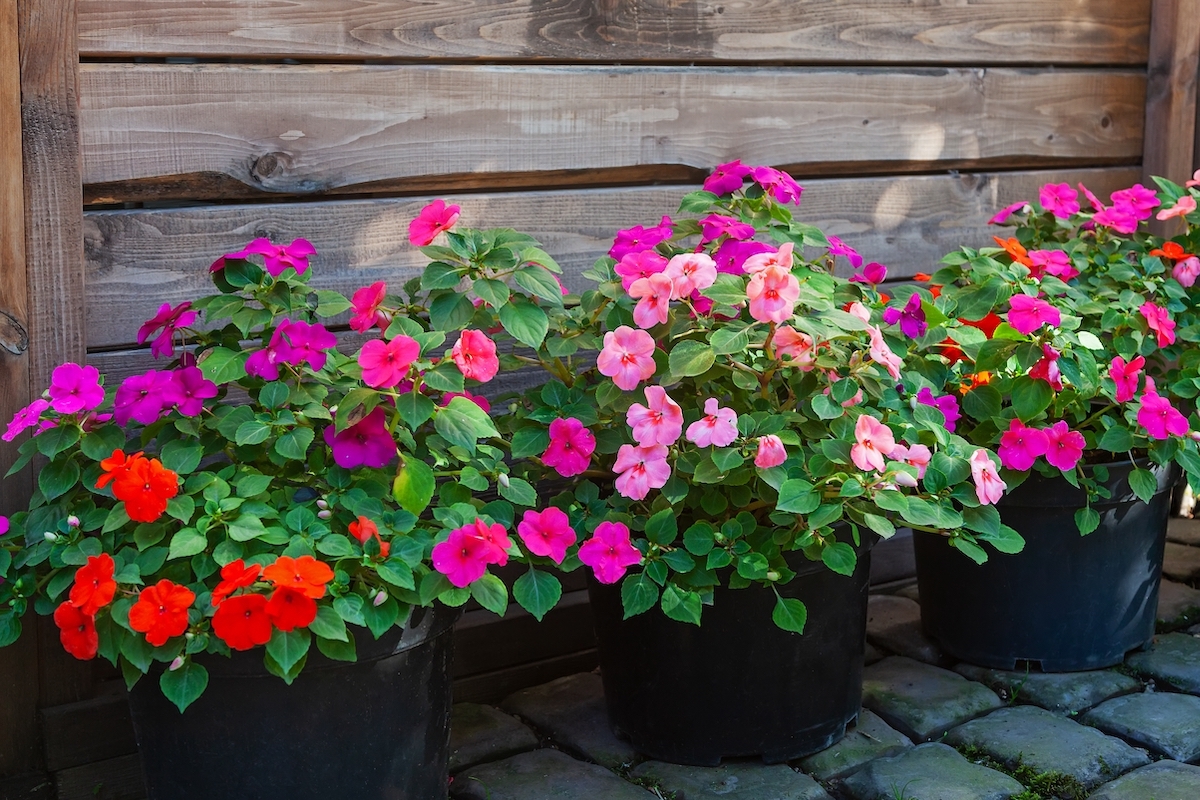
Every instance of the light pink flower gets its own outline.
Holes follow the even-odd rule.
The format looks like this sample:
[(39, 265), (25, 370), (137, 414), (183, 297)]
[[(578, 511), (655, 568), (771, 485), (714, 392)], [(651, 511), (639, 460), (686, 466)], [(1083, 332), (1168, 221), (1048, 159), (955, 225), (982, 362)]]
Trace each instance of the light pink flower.
[(567, 514), (558, 508), (549, 507), (539, 513), (530, 509), (524, 512), (522, 520), (517, 527), (518, 534), (528, 550), (534, 555), (548, 557), (557, 564), (562, 564), (567, 548), (577, 540), (577, 536), (570, 524)]
[(593, 433), (576, 418), (559, 418), (551, 422), (549, 428), (550, 443), (542, 456), (543, 463), (553, 468), (563, 477), (573, 477), (586, 471), (596, 447), (596, 441)]
[(630, 531), (622, 522), (601, 522), (592, 537), (580, 546), (578, 556), (582, 563), (592, 568), (596, 579), (602, 584), (614, 584), (623, 577), (628, 567), (636, 565), (641, 562), (641, 553), (630, 543)]
[(1004, 225), (1012, 214), (1028, 205), (1028, 201), (1024, 200), (1012, 204), (1002, 209), (989, 220), (987, 224), (1000, 225)]
[(1048, 183), (1042, 187), (1039, 193), (1039, 202), (1044, 209), (1060, 219), (1067, 219), (1080, 211), (1080, 205), (1078, 201), (1078, 193), (1067, 183)]
[(1185, 186), (1189, 188), (1193, 187), (1200, 186), (1200, 168), (1194, 172), (1192, 179), (1185, 182)]
[(759, 438), (755, 459), (756, 468), (767, 469), (781, 465), (787, 460), (787, 453), (780, 437), (774, 434), (769, 434)]
[(396, 387), (407, 375), (413, 362), (419, 357), (420, 346), (417, 341), (405, 335), (399, 335), (387, 342), (376, 338), (365, 343), (358, 354), (357, 360), (362, 370), (362, 379), (370, 387), (380, 389)]
[(629, 295), (638, 300), (633, 312), (634, 321), (640, 328), (647, 329), (666, 322), (669, 316), (669, 302), (673, 294), (673, 280), (664, 273), (656, 273), (648, 277), (635, 280), (630, 287)]
[(857, 301), (850, 304), (849, 308), (847, 310), (848, 313), (864, 322), (869, 323), (870, 321), (870, 312), (862, 303)]
[(351, 301), (351, 309), (353, 313), (349, 321), (350, 328), (360, 333), (366, 333), (373, 327), (377, 326), (382, 330), (386, 328), (390, 322), (388, 315), (379, 309), (386, 297), (386, 283), (381, 281), (359, 289), (354, 292)]
[(1145, 363), (1144, 357), (1138, 355), (1127, 364), (1121, 356), (1115, 356), (1110, 365), (1109, 375), (1114, 381), (1116, 388), (1115, 400), (1119, 403), (1123, 403), (1133, 399), (1137, 390), (1140, 373)]
[(655, 444), (671, 446), (682, 434), (683, 415), (680, 406), (669, 397), (661, 386), (648, 386), (643, 390), (649, 406), (633, 403), (627, 412), (627, 423), (632, 429), (633, 437), (641, 447), (649, 447)]
[(654, 445), (646, 447), (625, 444), (620, 447), (612, 471), (618, 475), (615, 482), (615, 487), (620, 494), (634, 500), (643, 500), (651, 489), (658, 489), (665, 485), (671, 474), (671, 468), (667, 461), (668, 449), (665, 445)]
[(1175, 343), (1175, 323), (1170, 317), (1166, 308), (1157, 305), (1152, 302), (1147, 301), (1138, 309), (1145, 319), (1150, 330), (1155, 332), (1158, 347), (1163, 347)]
[(705, 416), (689, 425), (686, 434), (686, 439), (701, 447), (715, 446), (724, 448), (738, 438), (737, 415), (733, 408), (720, 407), (717, 398), (707, 398), (704, 406)]
[(49, 391), (52, 409), (61, 414), (74, 414), (81, 411), (89, 411), (99, 406), (104, 400), (104, 390), (99, 381), (99, 370), (93, 366), (81, 366), (70, 361), (56, 367), (52, 373)]
[(1186, 417), (1173, 407), (1168, 399), (1158, 395), (1152, 388), (1148, 387), (1142, 397), (1141, 402), (1136, 418), (1138, 423), (1147, 433), (1149, 437), (1158, 440), (1165, 440), (1171, 435), (1181, 436), (1187, 433), (1188, 425)]
[(923, 478), (932, 457), (932, 453), (927, 446), (918, 443), (910, 446), (897, 444), (888, 455), (890, 459), (901, 462), (916, 468), (918, 472), (918, 478)]
[(773, 341), (776, 357), (788, 364), (796, 367), (803, 371), (811, 370), (815, 357), (815, 349), (813, 340), (810, 336), (786, 325), (777, 328)]
[(893, 379), (900, 379), (900, 368), (903, 364), (902, 359), (894, 354), (886, 343), (879, 328), (875, 326), (869, 326), (870, 344), (869, 352), (872, 360), (879, 365), (884, 367)]
[(1159, 211), (1155, 218), (1161, 221), (1176, 217), (1183, 217), (1196, 211), (1197, 207), (1197, 203), (1194, 197), (1190, 194), (1185, 194), (1178, 199), (1173, 206)]
[(409, 223), (409, 235), (410, 243), (414, 246), (423, 247), (432, 243), (439, 233), (450, 230), (460, 217), (460, 205), (447, 205), (443, 199), (435, 199), (421, 210), (417, 216)]
[(881, 472), (885, 470), (885, 458), (897, 447), (893, 433), (887, 425), (867, 414), (862, 414), (858, 419), (855, 426), (856, 444), (851, 447), (850, 453), (852, 462), (860, 469), (866, 471), (873, 470)]
[(1021, 471), (1029, 470), (1033, 465), (1037, 457), (1045, 454), (1049, 446), (1049, 439), (1044, 431), (1026, 426), (1018, 419), (1010, 420), (1009, 429), (1002, 434), (998, 451), (1001, 462), (1005, 468)]
[(1048, 442), (1048, 447), (1044, 457), (1053, 466), (1065, 472), (1073, 470), (1078, 462), (1082, 457), (1086, 442), (1082, 433), (1070, 430), (1067, 422), (1061, 420), (1044, 429)]
[(655, 345), (653, 338), (643, 330), (638, 330), (625, 326), (619, 326), (616, 330), (605, 333), (603, 347), (597, 358), (597, 367), (600, 373), (613, 379), (614, 384), (626, 391), (633, 390), (641, 382), (653, 376), (656, 368), (653, 356)]
[(452, 350), (452, 357), (464, 377), (481, 382), (490, 381), (499, 372), (499, 362), (495, 344), (483, 331), (467, 329), (462, 331)]
[(663, 272), (672, 282), (671, 299), (676, 300), (691, 296), (694, 292), (701, 291), (713, 285), (717, 275), (716, 262), (705, 253), (684, 253), (672, 257)]
[(1059, 310), (1046, 301), (1023, 294), (1016, 294), (1009, 299), (1010, 310), (1007, 316), (1009, 325), (1021, 333), (1027, 335), (1047, 324), (1057, 327), (1061, 322), (1061, 315)]
[(635, 281), (663, 272), (668, 264), (667, 259), (652, 250), (644, 250), (628, 253), (615, 265), (614, 270), (621, 278), (622, 286), (625, 291), (629, 292)]
[(17, 411), (7, 427), (5, 432), (0, 439), (6, 442), (11, 442), (22, 432), (39, 424), (41, 414), (50, 408), (50, 404), (46, 399), (38, 398), (27, 406)]
[(1174, 266), (1172, 270), (1172, 275), (1180, 284), (1186, 288), (1191, 288), (1200, 276), (1200, 259), (1195, 256), (1191, 256), (1178, 262)]
[(776, 251), (765, 252), (752, 255), (746, 258), (742, 266), (744, 274), (753, 274), (774, 266), (790, 272), (794, 263), (794, 245), (790, 242), (786, 242)]
[(751, 316), (758, 321), (781, 323), (791, 318), (800, 292), (799, 282), (794, 275), (780, 267), (768, 267), (752, 275), (746, 290)]
[(1007, 486), (1000, 478), (994, 464), (985, 449), (977, 449), (972, 455), (969, 460), (976, 489), (976, 494), (979, 502), (988, 505), (996, 503), (1002, 496)]

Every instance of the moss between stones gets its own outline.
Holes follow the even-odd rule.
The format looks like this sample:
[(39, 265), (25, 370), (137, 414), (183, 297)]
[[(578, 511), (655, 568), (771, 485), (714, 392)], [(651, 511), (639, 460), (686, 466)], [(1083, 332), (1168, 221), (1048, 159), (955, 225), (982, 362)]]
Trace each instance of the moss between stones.
[(1013, 796), (1010, 800), (1052, 800), (1057, 797), (1066, 800), (1083, 800), (1089, 793), (1084, 785), (1072, 776), (1056, 771), (1038, 772), (1032, 767), (1026, 764), (1018, 757), (1016, 764), (1012, 766), (997, 761), (981, 749), (973, 745), (968, 745), (957, 748), (961, 755), (976, 764), (999, 771), (1012, 777), (1026, 787), (1024, 791)]

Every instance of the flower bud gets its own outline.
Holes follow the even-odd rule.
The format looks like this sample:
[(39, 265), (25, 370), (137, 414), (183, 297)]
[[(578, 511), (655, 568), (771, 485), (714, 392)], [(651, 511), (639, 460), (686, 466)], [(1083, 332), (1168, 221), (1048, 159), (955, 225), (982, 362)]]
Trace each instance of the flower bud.
[(191, 640), (195, 638), (195, 633), (191, 631), (187, 631), (184, 635), (186, 640)]
[(318, 512), (316, 516), (320, 519), (326, 520), (330, 519), (332, 515), (331, 511), (326, 509)]
[(80, 527), (81, 522), (77, 516), (73, 515), (69, 515), (67, 518), (67, 522), (68, 526), (72, 528), (76, 528)]
[(184, 660), (182, 656), (177, 656), (170, 664), (167, 671), (173, 671), (177, 670), (183, 666)]
[(317, 507), (325, 511), (328, 507), (328, 503), (323, 499), (318, 499), (316, 503)]
[(57, 534), (50, 531), (45, 531), (43, 535), (46, 542), (55, 542), (58, 538)]
[(497, 478), (498, 482), (501, 486), (505, 488), (509, 488), (510, 482), (508, 475), (504, 473), (500, 473)]
[(374, 607), (378, 607), (388, 600), (388, 596), (386, 591), (379, 591), (372, 601)]
[(766, 578), (771, 581), (775, 581), (779, 580), (781, 576), (780, 573), (774, 570), (769, 570), (766, 574)]
[(916, 478), (906, 472), (898, 471), (894, 476), (894, 482), (899, 485), (911, 488), (916, 488), (918, 484)]

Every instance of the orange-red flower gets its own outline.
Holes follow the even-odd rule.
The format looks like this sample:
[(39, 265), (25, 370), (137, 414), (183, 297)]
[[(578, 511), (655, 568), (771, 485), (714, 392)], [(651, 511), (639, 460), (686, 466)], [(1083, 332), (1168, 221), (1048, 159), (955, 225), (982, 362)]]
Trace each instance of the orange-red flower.
[(132, 629), (146, 634), (147, 641), (156, 647), (164, 645), (171, 637), (183, 634), (188, 627), (188, 610), (195, 599), (195, 592), (164, 578), (156, 584), (145, 588), (140, 592), (138, 601), (131, 608), (129, 614), (129, 624)]
[(255, 564), (247, 567), (242, 559), (236, 559), (221, 569), (222, 580), (217, 586), (212, 593), (211, 601), (214, 607), (218, 606), (237, 589), (251, 586), (258, 578), (262, 570), (261, 565)]
[(131, 520), (139, 522), (154, 522), (165, 512), (168, 500), (176, 496), (178, 489), (178, 476), (156, 459), (147, 459), (140, 455), (133, 457), (123, 473), (118, 473), (113, 483), (113, 496), (125, 502), (126, 512)]
[(977, 387), (990, 383), (991, 375), (987, 370), (964, 376), (960, 385), (960, 393), (964, 395), (971, 390)]
[(1026, 248), (1020, 244), (1016, 237), (1011, 237), (1006, 240), (997, 237), (993, 237), (994, 241), (1005, 250), (1010, 257), (1013, 263), (1019, 263), (1027, 267), (1032, 267), (1033, 265), (1031, 260), (1028, 256)]
[[(983, 332), (988, 339), (992, 338), (996, 329), (1003, 321), (1000, 317), (993, 312), (989, 312), (986, 316), (978, 320), (968, 320), (960, 318), (960, 322), (967, 326), (973, 327)], [(948, 359), (952, 365), (965, 359), (965, 353), (950, 339), (948, 338), (942, 342), (940, 353)]]
[(244, 651), (258, 645), (264, 645), (270, 640), (272, 633), (272, 624), (267, 612), (267, 600), (264, 596), (256, 594), (245, 594), (227, 598), (216, 611), (212, 619), (212, 629), (214, 634), (234, 650)]
[(932, 275), (927, 273), (919, 272), (914, 274), (913, 280), (919, 282), (928, 282), (932, 280)]
[(115, 479), (127, 473), (134, 462), (142, 457), (142, 452), (127, 456), (122, 450), (117, 449), (112, 452), (111, 458), (103, 459), (100, 463), (103, 473), (96, 482), (96, 487), (102, 489)]
[(84, 615), (94, 616), (99, 609), (109, 604), (113, 599), (117, 586), (113, 578), (115, 566), (113, 558), (107, 552), (97, 556), (89, 556), (86, 563), (75, 572), (75, 582), (69, 593), (69, 603), (80, 610)]
[(86, 614), (65, 600), (55, 611), (53, 617), (55, 624), (60, 628), (60, 640), (66, 652), (80, 660), (89, 660), (95, 657), (98, 651), (98, 635), (95, 627), (93, 615)]
[(263, 570), (263, 577), (272, 582), (277, 588), (286, 587), (294, 589), (313, 599), (319, 599), (325, 595), (326, 586), (334, 577), (333, 572), (327, 565), (310, 556), (305, 555), (296, 559), (286, 556), (280, 556), (274, 563)]
[(1179, 243), (1172, 241), (1168, 241), (1163, 244), (1162, 248), (1157, 248), (1150, 251), (1149, 255), (1154, 256), (1165, 257), (1177, 262), (1193, 256), (1193, 254), (1186, 252)]
[(266, 612), (272, 623), (281, 631), (288, 632), (297, 627), (306, 627), (315, 619), (317, 612), (317, 604), (315, 600), (299, 591), (283, 586), (275, 591), (266, 606)]
[(359, 516), (356, 522), (352, 522), (348, 527), (350, 534), (363, 545), (372, 537), (379, 543), (380, 556), (386, 559), (390, 550), (390, 543), (382, 541), (376, 524), (367, 517)]

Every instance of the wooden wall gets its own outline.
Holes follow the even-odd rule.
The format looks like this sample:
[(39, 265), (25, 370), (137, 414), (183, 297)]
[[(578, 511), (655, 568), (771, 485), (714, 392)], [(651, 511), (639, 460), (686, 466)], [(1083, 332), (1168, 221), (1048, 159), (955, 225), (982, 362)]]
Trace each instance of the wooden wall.
[[(10, 317), (28, 334), (28, 349), (15, 352), (0, 325), (0, 418), (39, 392), (55, 362), (82, 356), (119, 376), (149, 365), (132, 334), (159, 304), (205, 292), (211, 258), (259, 236), (315, 242), (317, 284), (348, 291), (377, 279), (400, 280), (421, 266), (406, 240), (407, 221), (433, 196), (463, 204), (465, 225), (519, 227), (539, 237), (566, 268), (568, 286), (608, 247), (615, 229), (658, 220), (717, 163), (737, 158), (789, 169), (806, 188), (800, 214), (891, 267), (895, 279), (928, 270), (956, 244), (989, 242), (986, 220), (999, 206), (1032, 197), (1047, 180), (1083, 182), (1100, 194), (1131, 184), (1148, 168), (1192, 163), (1199, 14), (1184, 10), (1192, 0), (624, 0), (0, 0), (0, 101), (7, 120), (12, 106), (12, 9), (21, 20), (24, 210), (12, 210), (13, 126), (0, 124), (0, 258), (0, 323)], [(594, 664), (587, 604), (578, 591), (540, 628), (516, 611), (501, 623), (472, 612), (463, 620), (456, 676), (461, 698), (482, 699)], [(95, 759), (105, 759), (111, 797), (136, 774), (136, 755), (116, 736), (100, 751), (63, 754), (48, 733), (40, 758), (9, 748), (0, 732), (0, 775), (49, 768), (64, 798), (97, 782)], [(48, 732), (120, 705), (42, 666), (40, 697)], [(29, 710), (0, 699), (0, 729), (30, 731)], [(82, 705), (60, 706), (52, 688), (68, 684)], [(62, 664), (50, 631), (38, 663)], [(0, 504), (16, 504), (23, 490), (6, 482)]]

